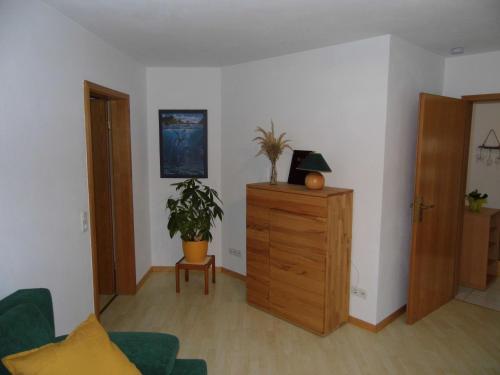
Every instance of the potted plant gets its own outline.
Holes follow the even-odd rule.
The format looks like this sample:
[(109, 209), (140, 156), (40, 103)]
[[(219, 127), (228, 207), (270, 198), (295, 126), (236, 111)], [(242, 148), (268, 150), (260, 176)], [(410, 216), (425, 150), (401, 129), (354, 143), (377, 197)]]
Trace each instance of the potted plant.
[(473, 191), (466, 195), (467, 201), (468, 199), (469, 209), (474, 212), (479, 212), (481, 209), (483, 205), (487, 203), (487, 200), (488, 194), (483, 194), (479, 193), (477, 189), (473, 190)]
[(170, 212), (167, 226), (171, 239), (179, 231), (183, 244), (184, 256), (188, 262), (198, 263), (203, 262), (207, 254), (208, 246), (208, 242), (212, 240), (211, 230), (215, 224), (217, 219), (222, 220), (223, 215), (223, 211), (217, 202), (222, 203), (216, 191), (208, 186), (203, 185), (197, 178), (191, 178), (179, 183), (172, 184), (180, 195), (176, 198), (169, 198), (166, 207)]

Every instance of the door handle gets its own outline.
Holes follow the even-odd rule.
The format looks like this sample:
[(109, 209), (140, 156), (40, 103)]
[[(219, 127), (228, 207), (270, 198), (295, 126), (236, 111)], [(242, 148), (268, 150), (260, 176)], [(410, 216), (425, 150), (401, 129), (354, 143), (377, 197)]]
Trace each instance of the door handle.
[(429, 204), (427, 205), (423, 203), (423, 198), (417, 197), (416, 197), (414, 202), (410, 205), (413, 209), (413, 221), (414, 223), (418, 222), (422, 222), (423, 218), (423, 211), (427, 209), (435, 208), (435, 204)]
[(426, 209), (434, 208), (435, 206), (434, 204), (426, 205), (425, 205), (422, 203), (421, 202), (420, 207), (421, 210)]

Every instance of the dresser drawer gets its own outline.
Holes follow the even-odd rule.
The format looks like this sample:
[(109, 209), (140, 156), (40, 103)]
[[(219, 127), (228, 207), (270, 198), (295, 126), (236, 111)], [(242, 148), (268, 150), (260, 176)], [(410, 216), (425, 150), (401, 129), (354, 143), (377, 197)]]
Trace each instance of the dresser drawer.
[(326, 218), (328, 213), (327, 204), (327, 199), (321, 197), (311, 196), (289, 193), (283, 193), (258, 189), (247, 188), (247, 204), (252, 206), (263, 207), (271, 209), (276, 209), (288, 212)]

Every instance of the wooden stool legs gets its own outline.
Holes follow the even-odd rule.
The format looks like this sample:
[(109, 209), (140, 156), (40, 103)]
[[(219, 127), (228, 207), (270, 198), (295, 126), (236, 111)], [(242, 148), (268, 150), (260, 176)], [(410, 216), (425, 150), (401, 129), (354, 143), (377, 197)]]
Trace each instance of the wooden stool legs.
[(209, 268), (212, 267), (212, 283), (216, 283), (215, 257), (215, 255), (211, 255), (207, 257), (206, 262), (201, 264), (188, 263), (184, 261), (184, 257), (176, 263), (175, 267), (176, 287), (176, 293), (180, 293), (180, 271), (184, 268), (184, 274), (185, 282), (189, 282), (189, 270), (204, 270), (204, 293), (206, 296), (209, 292)]
[(216, 282), (216, 278), (215, 261), (215, 256), (213, 256), (211, 260), (212, 262), (212, 282), (214, 283)]
[(208, 293), (209, 288), (208, 283), (208, 268), (205, 268), (204, 271), (204, 279), (205, 283), (204, 290), (204, 294), (207, 295)]
[(180, 293), (180, 289), (179, 274), (179, 266), (177, 263), (175, 267), (176, 284), (176, 293)]

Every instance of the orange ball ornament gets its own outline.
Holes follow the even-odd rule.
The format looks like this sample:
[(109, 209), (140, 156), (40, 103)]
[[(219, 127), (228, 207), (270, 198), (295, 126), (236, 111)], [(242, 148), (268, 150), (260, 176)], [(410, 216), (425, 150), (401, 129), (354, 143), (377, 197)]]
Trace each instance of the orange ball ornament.
[(308, 173), (305, 179), (305, 184), (308, 189), (313, 190), (319, 190), (323, 189), (325, 182), (325, 180), (322, 174), (317, 172), (312, 172)]

